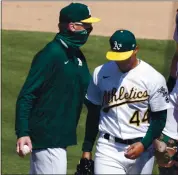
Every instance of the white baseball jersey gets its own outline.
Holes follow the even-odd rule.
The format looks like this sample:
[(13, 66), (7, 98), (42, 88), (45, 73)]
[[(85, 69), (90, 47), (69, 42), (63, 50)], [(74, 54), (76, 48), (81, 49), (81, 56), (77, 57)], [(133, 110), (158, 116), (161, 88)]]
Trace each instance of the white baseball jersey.
[[(165, 129), (164, 127), (163, 133), (168, 136), (174, 139), (178, 140), (178, 80), (177, 78), (176, 83), (171, 93), (170, 94), (170, 103), (171, 107), (168, 111), (167, 119)], [(178, 63), (177, 65), (177, 74), (178, 72)]]
[(104, 133), (108, 133), (113, 136), (124, 139), (130, 139), (140, 137), (144, 137), (147, 131), (149, 125), (147, 113), (149, 108), (152, 111), (159, 111), (167, 109), (169, 106), (169, 97), (165, 79), (161, 74), (148, 64), (146, 62), (142, 61), (133, 69), (126, 73), (122, 73), (119, 69), (117, 65), (113, 60), (107, 63), (98, 67), (94, 70), (93, 77), (88, 88), (86, 98), (94, 104), (102, 106), (100, 114), (99, 131)]

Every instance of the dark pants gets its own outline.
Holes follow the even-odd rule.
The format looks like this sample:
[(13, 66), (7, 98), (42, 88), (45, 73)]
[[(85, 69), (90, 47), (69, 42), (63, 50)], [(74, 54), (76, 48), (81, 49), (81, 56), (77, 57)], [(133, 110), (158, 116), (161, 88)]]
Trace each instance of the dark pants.
[(178, 175), (177, 172), (174, 167), (167, 168), (161, 167), (159, 167), (159, 175)]

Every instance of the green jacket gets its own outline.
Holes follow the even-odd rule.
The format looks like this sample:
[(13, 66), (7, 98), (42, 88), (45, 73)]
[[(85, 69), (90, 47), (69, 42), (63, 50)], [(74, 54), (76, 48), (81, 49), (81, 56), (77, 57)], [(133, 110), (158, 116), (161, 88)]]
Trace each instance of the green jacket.
[(24, 136), (30, 136), (32, 141), (33, 149), (65, 147), (77, 144), (76, 129), (81, 111), (83, 102), (90, 79), (90, 75), (86, 60), (84, 56), (80, 50), (75, 50), (68, 47), (64, 42), (59, 39), (57, 34), (53, 41), (49, 43), (39, 52), (34, 56), (29, 73), (17, 99), (16, 108), (16, 116), (15, 127), (17, 138)]

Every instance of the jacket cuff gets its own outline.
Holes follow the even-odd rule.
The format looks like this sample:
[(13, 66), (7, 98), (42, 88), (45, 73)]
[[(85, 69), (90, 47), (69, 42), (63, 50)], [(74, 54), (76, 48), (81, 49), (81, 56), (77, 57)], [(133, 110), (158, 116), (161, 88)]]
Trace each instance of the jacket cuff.
[(93, 146), (94, 145), (90, 142), (86, 141), (83, 143), (82, 150), (84, 152), (92, 152)]
[(21, 138), (22, 137), (29, 136), (29, 133), (26, 131), (21, 131), (17, 133), (17, 139)]

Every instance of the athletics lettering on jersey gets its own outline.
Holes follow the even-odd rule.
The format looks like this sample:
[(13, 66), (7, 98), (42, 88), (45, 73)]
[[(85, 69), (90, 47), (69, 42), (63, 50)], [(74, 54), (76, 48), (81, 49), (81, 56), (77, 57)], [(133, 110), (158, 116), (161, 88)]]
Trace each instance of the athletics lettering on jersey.
[(96, 105), (102, 106), (100, 113), (100, 120), (98, 128), (100, 133), (108, 133), (113, 136), (124, 139), (130, 139), (138, 137), (144, 137), (148, 129), (149, 123), (150, 112), (155, 112), (165, 110), (171, 107), (166, 101), (166, 94), (163, 88), (167, 91), (166, 82), (164, 77), (152, 67), (143, 61), (141, 61), (140, 64), (128, 73), (124, 74), (119, 71), (116, 62), (109, 62), (96, 68), (95, 69), (87, 91), (86, 98), (92, 103)]
[[(112, 90), (108, 91), (104, 91), (102, 106), (106, 106), (108, 107), (104, 107), (103, 110), (104, 112), (108, 112), (110, 108), (111, 108), (122, 105), (126, 103), (130, 103), (144, 101), (148, 99), (149, 97), (147, 90), (143, 91), (137, 90), (136, 88), (132, 87), (130, 91), (128, 92), (125, 87), (121, 86), (118, 92), (118, 94), (116, 94), (117, 92), (117, 88), (112, 88)], [(118, 103), (119, 102), (121, 103)]]

